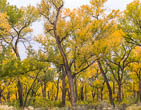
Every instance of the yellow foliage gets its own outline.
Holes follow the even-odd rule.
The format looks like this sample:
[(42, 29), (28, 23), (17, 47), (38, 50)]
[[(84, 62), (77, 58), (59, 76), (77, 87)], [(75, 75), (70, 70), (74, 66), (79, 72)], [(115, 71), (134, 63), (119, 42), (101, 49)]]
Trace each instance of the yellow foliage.
[(0, 13), (0, 36), (4, 37), (9, 34), (10, 28), (10, 26), (7, 19), (7, 15), (4, 13)]

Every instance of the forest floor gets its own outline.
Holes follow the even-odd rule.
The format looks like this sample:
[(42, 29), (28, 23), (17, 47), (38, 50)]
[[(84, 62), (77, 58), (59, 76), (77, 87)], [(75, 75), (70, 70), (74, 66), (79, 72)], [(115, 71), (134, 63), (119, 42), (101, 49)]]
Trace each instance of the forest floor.
[(126, 107), (126, 105), (122, 104), (124, 105), (116, 106), (114, 109), (113, 107), (108, 105), (109, 106), (102, 104), (104, 105), (96, 105), (98, 106), (92, 105), (88, 105), (90, 106), (84, 105), (79, 105), (75, 107), (67, 107), (57, 108), (59, 107), (45, 108), (47, 107), (43, 108), (42, 107), (40, 108), (35, 108), (31, 106), (27, 107), (23, 109), (18, 108), (18, 109), (12, 106), (4, 105), (0, 105), (0, 110), (141, 110), (141, 104), (134, 104), (130, 106)]
[(138, 107), (135, 105), (132, 106), (125, 109), (122, 105), (122, 107), (117, 107), (113, 108), (112, 106), (102, 106), (100, 105), (96, 106), (90, 105), (92, 106), (80, 105), (79, 105), (75, 107), (64, 107), (60, 108), (56, 107), (50, 108), (34, 108), (31, 106), (27, 107), (23, 109), (18, 109), (12, 106), (4, 105), (0, 105), (0, 110), (141, 110), (141, 106), (138, 106)]

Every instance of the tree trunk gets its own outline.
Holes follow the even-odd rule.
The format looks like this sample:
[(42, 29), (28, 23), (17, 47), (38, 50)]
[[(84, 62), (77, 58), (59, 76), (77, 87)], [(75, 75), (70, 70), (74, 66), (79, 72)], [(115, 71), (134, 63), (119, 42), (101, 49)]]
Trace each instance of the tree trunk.
[(141, 103), (141, 79), (139, 79), (139, 99)]
[(75, 76), (74, 80), (75, 90), (76, 101), (77, 103), (78, 98), (77, 85), (77, 80)]
[(93, 100), (94, 102), (95, 95), (96, 93), (93, 89), (92, 94)]
[(99, 89), (97, 88), (96, 87), (97, 91), (97, 101), (99, 101)]
[(41, 71), (39, 71), (36, 76), (30, 87), (27, 92), (24, 103), (24, 108), (26, 106), (28, 98), (29, 95), (31, 90), (32, 90), (32, 94), (34, 92), (33, 89), (35, 85), (35, 83), (37, 79), (40, 72)]
[(70, 67), (69, 66), (67, 58), (65, 52), (64, 54), (63, 46), (62, 48), (61, 43), (57, 35), (56, 38), (57, 36), (56, 40), (59, 50), (63, 59), (64, 64), (68, 79), (69, 83), (70, 92), (71, 96), (71, 102), (72, 106), (76, 106), (76, 102), (74, 88), (73, 79)]
[(66, 84), (65, 79), (66, 75), (63, 65), (62, 68), (62, 77), (63, 75), (62, 80), (62, 106), (65, 106), (66, 102), (65, 103), (66, 99)]
[(85, 101), (87, 101), (87, 88), (85, 84)]
[(71, 102), (71, 97), (70, 92), (71, 91), (67, 90), (68, 94), (68, 97)]
[(26, 96), (28, 87), (27, 86), (26, 84), (25, 93), (23, 93), (23, 96)]
[(45, 98), (46, 98), (46, 82), (44, 82), (40, 81), (41, 86), (42, 90), (42, 97)]
[(118, 101), (120, 104), (121, 100), (121, 84), (118, 84)]
[(98, 64), (101, 72), (103, 76), (107, 86), (109, 93), (109, 99), (112, 106), (113, 104), (114, 108), (115, 106), (112, 94), (112, 90), (107, 77), (105, 72), (104, 71), (100, 62), (99, 60), (98, 63)]
[(59, 100), (58, 99), (59, 87), (59, 79), (58, 77), (57, 84), (57, 91), (56, 95), (55, 100)]
[[(76, 103), (78, 99), (78, 97), (77, 84), (77, 79), (78, 78), (74, 77), (74, 83), (75, 89), (75, 93)], [(74, 59), (74, 71), (76, 71), (76, 63)]]
[(0, 103), (2, 103), (2, 92), (0, 92)]
[(3, 90), (1, 88), (1, 84), (0, 87), (0, 103), (2, 103), (2, 94)]
[(122, 88), (122, 101), (124, 98), (124, 92)]
[(16, 97), (16, 101), (18, 98), (17, 93), (18, 95), (17, 91), (15, 95)]
[(115, 94), (115, 81), (113, 81), (113, 94)]
[[(23, 105), (23, 89), (22, 84), (19, 78), (18, 81), (18, 85), (17, 83), (18, 93), (20, 103), (20, 107), (24, 106)], [(18, 46), (17, 48), (20, 36), (20, 33), (18, 33), (18, 38), (16, 42), (15, 43), (15, 48), (14, 46), (13, 50), (15, 53), (17, 58), (21, 61), (21, 60), (18, 50)]]
[(136, 95), (136, 92), (134, 88), (135, 88), (134, 85), (134, 81), (133, 84), (133, 94), (135, 99)]
[(65, 106), (66, 102), (65, 104), (66, 98), (66, 86), (64, 78), (62, 81), (62, 106)]
[(7, 101), (10, 102), (10, 91), (8, 89), (7, 97)]
[(44, 82), (43, 94), (43, 97), (46, 98), (46, 82)]
[(101, 89), (101, 101), (103, 101), (103, 96), (104, 84), (103, 87)]
[(50, 94), (48, 90), (48, 98), (50, 101)]
[(84, 88), (82, 84), (82, 86), (80, 91), (80, 95), (81, 101), (85, 101), (84, 100), (83, 88)]
[(20, 103), (20, 107), (24, 106), (23, 105), (23, 90), (22, 85), (19, 79), (18, 81), (17, 87), (18, 89), (18, 94)]
[(72, 106), (76, 106), (76, 102), (74, 89), (73, 78), (70, 70), (67, 70), (67, 75), (69, 82), (70, 92), (71, 98), (71, 102)]

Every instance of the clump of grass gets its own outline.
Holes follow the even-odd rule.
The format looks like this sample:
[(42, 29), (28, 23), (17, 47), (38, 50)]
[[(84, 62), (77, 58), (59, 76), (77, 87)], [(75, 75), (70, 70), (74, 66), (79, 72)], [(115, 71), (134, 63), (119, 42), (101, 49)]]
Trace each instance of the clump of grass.
[(126, 110), (141, 110), (141, 106), (137, 106), (137, 104), (134, 104), (134, 105), (127, 107)]

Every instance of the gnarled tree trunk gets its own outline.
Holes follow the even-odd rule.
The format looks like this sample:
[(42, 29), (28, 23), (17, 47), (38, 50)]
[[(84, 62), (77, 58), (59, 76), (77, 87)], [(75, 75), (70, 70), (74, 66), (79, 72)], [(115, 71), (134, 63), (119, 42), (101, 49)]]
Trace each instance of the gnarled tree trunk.
[(103, 76), (107, 86), (109, 93), (109, 99), (112, 106), (113, 104), (114, 108), (115, 106), (112, 94), (112, 90), (107, 77), (105, 72), (104, 71), (100, 62), (99, 60), (98, 63), (98, 64), (101, 72)]

